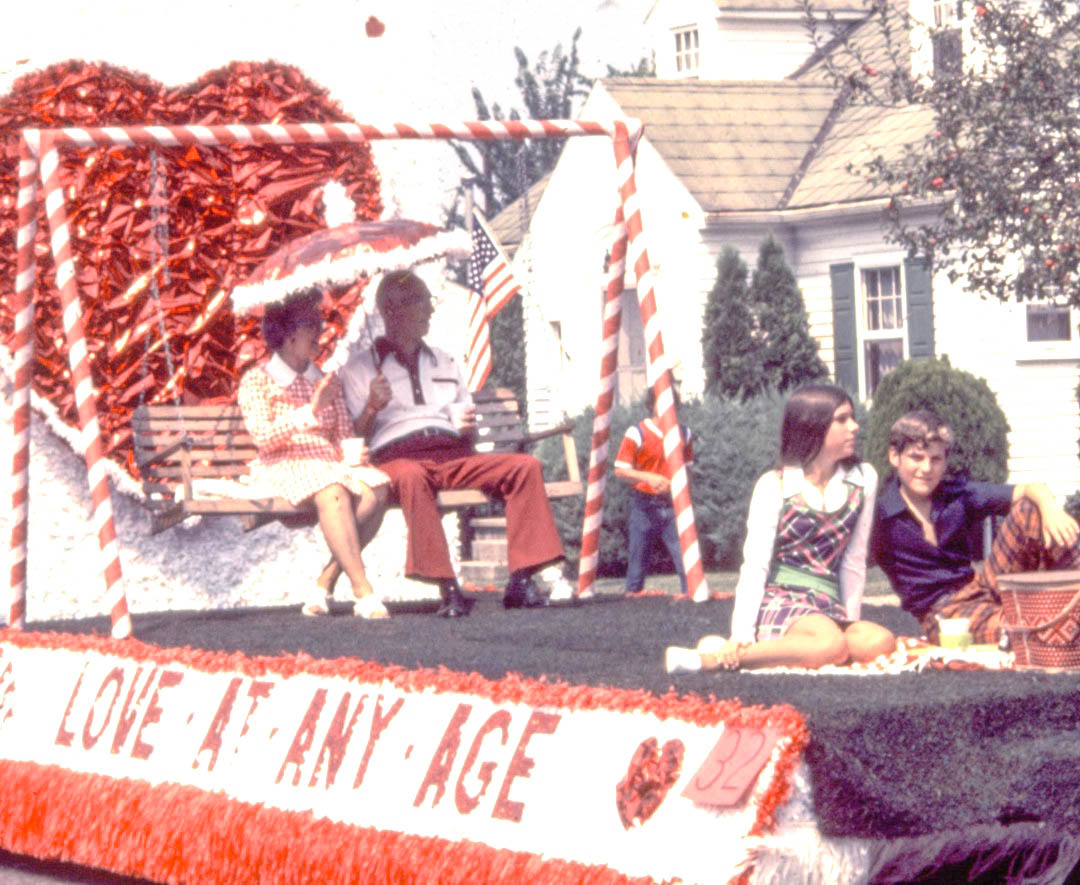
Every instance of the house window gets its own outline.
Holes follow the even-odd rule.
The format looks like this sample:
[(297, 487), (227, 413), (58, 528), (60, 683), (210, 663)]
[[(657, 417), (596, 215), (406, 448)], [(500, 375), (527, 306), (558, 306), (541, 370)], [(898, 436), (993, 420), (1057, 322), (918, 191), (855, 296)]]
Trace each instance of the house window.
[(956, 0), (933, 0), (933, 14), (935, 27), (948, 27), (959, 21), (961, 17), (961, 4)]
[(696, 72), (699, 68), (699, 45), (698, 32), (696, 27), (678, 29), (674, 32), (676, 60), (676, 72), (681, 73)]
[(904, 327), (904, 300), (899, 266), (863, 268), (861, 274), (863, 308), (860, 326), (863, 353), (862, 370), (864, 396), (871, 397), (883, 377), (903, 360), (906, 337)]
[(1065, 305), (1047, 304), (1027, 304), (1026, 309), (1026, 341), (1034, 342), (1071, 341), (1071, 316), (1069, 307)]
[(935, 31), (931, 36), (933, 55), (933, 71), (935, 77), (955, 75), (961, 71), (963, 55), (961, 31), (959, 25), (962, 10), (959, 0), (933, 0), (933, 19)]

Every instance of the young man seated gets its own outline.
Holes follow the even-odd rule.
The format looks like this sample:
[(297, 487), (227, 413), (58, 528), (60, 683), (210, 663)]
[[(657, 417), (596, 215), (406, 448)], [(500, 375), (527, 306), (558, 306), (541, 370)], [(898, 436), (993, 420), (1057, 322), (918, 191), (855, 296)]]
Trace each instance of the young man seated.
[[(1001, 632), (1001, 600), (996, 579), (1000, 574), (1050, 569), (1071, 569), (1080, 566), (1080, 528), (1043, 483), (1003, 485), (946, 476), (948, 453), (953, 440), (951, 429), (931, 410), (917, 410), (904, 415), (891, 426), (888, 458), (895, 472), (878, 495), (872, 545), (872, 556), (888, 576), (905, 609), (918, 619), (929, 641), (939, 642), (938, 618), (968, 618), (975, 643), (998, 643)], [(972, 566), (982, 551), (969, 549), (969, 538), (987, 516), (1006, 516), (996, 535), (990, 555), (978, 571)]]

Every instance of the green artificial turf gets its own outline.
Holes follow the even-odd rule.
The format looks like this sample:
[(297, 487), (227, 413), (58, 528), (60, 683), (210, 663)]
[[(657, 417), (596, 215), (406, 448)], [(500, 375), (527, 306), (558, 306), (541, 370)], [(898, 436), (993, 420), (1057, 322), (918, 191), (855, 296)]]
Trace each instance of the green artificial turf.
[[(368, 622), (352, 617), (347, 606), (337, 605), (331, 618), (303, 618), (296, 607), (141, 614), (133, 616), (137, 638), (159, 646), (186, 646), (251, 655), (308, 654), (321, 658), (354, 657), (410, 667), (444, 667), (496, 679), (512, 674), (583, 684), (738, 699), (747, 705), (791, 704), (807, 717), (812, 738), (804, 757), (812, 775), (815, 807), (823, 831), (830, 835), (881, 838), (912, 836), (981, 825), (1037, 821), (1064, 833), (1080, 834), (1080, 674), (942, 671), (890, 676), (785, 675), (736, 672), (665, 674), (662, 654), (668, 644), (693, 645), (702, 634), (728, 632), (731, 599), (696, 604), (656, 595), (630, 600), (610, 591), (594, 602), (575, 607), (504, 611), (498, 593), (478, 593), (471, 618), (456, 620), (434, 618), (430, 606), (390, 606), (395, 615), (386, 622)], [(903, 635), (918, 635), (917, 623), (895, 605), (867, 605), (863, 615)], [(29, 629), (108, 633), (106, 618), (29, 625)]]

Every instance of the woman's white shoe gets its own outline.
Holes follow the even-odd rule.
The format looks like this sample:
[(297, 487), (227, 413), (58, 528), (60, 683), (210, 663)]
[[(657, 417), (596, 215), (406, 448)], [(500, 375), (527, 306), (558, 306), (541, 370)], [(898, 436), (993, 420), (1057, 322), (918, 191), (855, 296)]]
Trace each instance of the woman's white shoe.
[(353, 615), (366, 619), (385, 619), (389, 617), (389, 612), (381, 600), (372, 593), (370, 593), (354, 600), (354, 604)]

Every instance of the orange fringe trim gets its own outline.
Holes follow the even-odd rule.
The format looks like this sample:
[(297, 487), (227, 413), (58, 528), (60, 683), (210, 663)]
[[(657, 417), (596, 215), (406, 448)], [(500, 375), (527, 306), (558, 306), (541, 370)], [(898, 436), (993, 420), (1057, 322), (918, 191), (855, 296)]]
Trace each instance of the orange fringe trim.
[(5, 799), (0, 808), (0, 841), (7, 850), (21, 854), (76, 863), (163, 882), (231, 883), (240, 882), (391, 882), (428, 881), (448, 885), (491, 882), (580, 883), (587, 885), (634, 885), (654, 880), (628, 877), (611, 869), (491, 847), (484, 844), (362, 828), (318, 818), (308, 812), (291, 812), (233, 800), (192, 787), (175, 785), (152, 786), (142, 781), (71, 772), (57, 767), (0, 760), (0, 779), (5, 785)]

